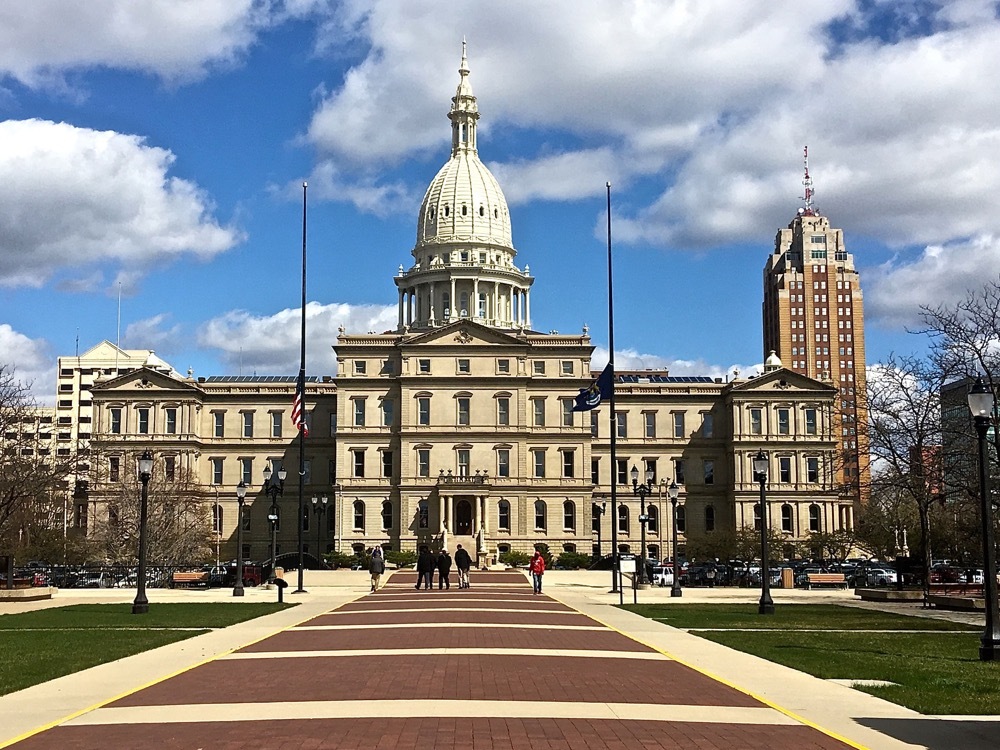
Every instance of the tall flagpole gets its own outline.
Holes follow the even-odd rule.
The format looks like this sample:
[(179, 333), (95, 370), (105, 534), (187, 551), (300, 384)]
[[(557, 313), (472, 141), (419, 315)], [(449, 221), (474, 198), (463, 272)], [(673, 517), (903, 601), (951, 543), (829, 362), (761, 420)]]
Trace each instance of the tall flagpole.
[(305, 516), (304, 497), (305, 461), (305, 432), (303, 425), (305, 418), (305, 382), (306, 330), (306, 255), (307, 183), (303, 181), (302, 228), (301, 306), (300, 368), (297, 381), (297, 387), (301, 396), (302, 422), (298, 425), (299, 457), (298, 518), (297, 524), (298, 530), (298, 586), (295, 593), (304, 593), (304, 520)]
[(612, 269), (611, 184), (607, 181), (607, 238), (608, 260), (608, 304), (609, 326), (609, 362), (612, 384), (609, 401), (610, 447), (610, 472), (612, 520), (611, 525), (612, 557), (612, 592), (619, 591), (619, 555), (617, 535), (618, 517), (616, 474), (617, 467), (616, 450), (616, 435), (615, 397), (614, 338), (613, 298)]

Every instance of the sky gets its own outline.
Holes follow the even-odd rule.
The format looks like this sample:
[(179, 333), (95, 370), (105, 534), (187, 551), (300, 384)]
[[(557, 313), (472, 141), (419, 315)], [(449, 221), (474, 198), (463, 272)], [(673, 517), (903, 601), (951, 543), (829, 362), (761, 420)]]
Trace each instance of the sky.
[(576, 333), (589, 326), (596, 369), (608, 359), (606, 183), (611, 182), (616, 366), (669, 369), (674, 375), (750, 374), (762, 363), (762, 271), (776, 237), (803, 203), (803, 147), (808, 145), (815, 207), (844, 232), (864, 289), (868, 365), (927, 346), (919, 330), (921, 306), (951, 305), (1000, 273), (1000, 10), (988, 0), (507, 0), (501, 4), (388, 0), (36, 0), (0, 5), (0, 360), (46, 404), (55, 400), (56, 357), (85, 351), (105, 339), (156, 353), (179, 371), (197, 375), (294, 374), (298, 368), (303, 181), (308, 181), (307, 373), (334, 374), (336, 332), (384, 331), (396, 327), (396, 269), (411, 266), (418, 208), (427, 185), (449, 157), (451, 105), (464, 41), (480, 112), (479, 155), (499, 180), (509, 202), (517, 264), (535, 276), (530, 311), (535, 330)]

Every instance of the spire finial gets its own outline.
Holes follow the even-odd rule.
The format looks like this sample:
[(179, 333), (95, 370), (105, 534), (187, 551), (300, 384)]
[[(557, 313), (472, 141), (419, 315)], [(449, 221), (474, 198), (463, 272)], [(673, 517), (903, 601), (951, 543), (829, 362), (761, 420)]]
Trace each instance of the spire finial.
[(816, 213), (813, 203), (814, 192), (813, 183), (809, 173), (808, 160), (808, 145), (804, 146), (804, 177), (802, 183), (804, 187), (804, 196), (801, 198), (804, 202), (804, 213), (808, 215), (812, 215)]

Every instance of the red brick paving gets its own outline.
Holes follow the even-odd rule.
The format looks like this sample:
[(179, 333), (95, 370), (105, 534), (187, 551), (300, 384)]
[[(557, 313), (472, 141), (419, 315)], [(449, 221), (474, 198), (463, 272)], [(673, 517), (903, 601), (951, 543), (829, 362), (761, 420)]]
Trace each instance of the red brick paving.
[(96, 748), (120, 750), (192, 750), (196, 748), (219, 750), (472, 750), (707, 750), (717, 748), (728, 750), (844, 750), (847, 746), (806, 726), (767, 726), (649, 721), (626, 721), (579, 719), (425, 718), (316, 719), (312, 720), (196, 723), (160, 725), (113, 725), (97, 727), (58, 727), (17, 744), (18, 750), (92, 750)]
[(762, 703), (671, 661), (575, 657), (535, 657), (513, 653), (508, 655), (399, 655), (217, 661), (114, 702), (111, 706), (165, 705), (238, 702), (377, 700), (385, 697), (462, 700), (507, 700), (698, 705), (761, 707)]
[(308, 626), (339, 626), (379, 624), (410, 624), (417, 620), (423, 623), (520, 624), (533, 624), (563, 626), (593, 626), (595, 621), (581, 614), (561, 614), (557, 612), (541, 610), (534, 612), (504, 612), (467, 610), (467, 611), (444, 610), (436, 611), (360, 612), (356, 611), (320, 616), (302, 624)]

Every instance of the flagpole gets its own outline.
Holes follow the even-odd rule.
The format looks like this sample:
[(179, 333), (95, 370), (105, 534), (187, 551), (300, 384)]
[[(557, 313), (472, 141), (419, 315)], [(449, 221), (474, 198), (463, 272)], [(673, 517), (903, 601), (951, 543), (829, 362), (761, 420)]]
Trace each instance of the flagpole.
[(307, 182), (302, 182), (302, 257), (301, 280), (301, 325), (300, 348), (300, 368), (296, 386), (299, 391), (301, 400), (302, 420), (298, 426), (299, 456), (298, 521), (298, 576), (296, 593), (305, 593), (304, 584), (304, 519), (305, 515), (304, 500), (305, 456), (305, 432), (303, 425), (305, 418), (305, 383), (306, 331), (306, 268)]
[(619, 589), (619, 557), (617, 533), (618, 521), (617, 489), (616, 482), (616, 439), (617, 435), (615, 410), (614, 338), (613, 294), (612, 273), (611, 184), (607, 181), (607, 243), (608, 265), (608, 306), (609, 328), (609, 363), (612, 385), (609, 399), (611, 507), (612, 514), (611, 530), (612, 552), (612, 592), (618, 591), (621, 599), (622, 593)]

